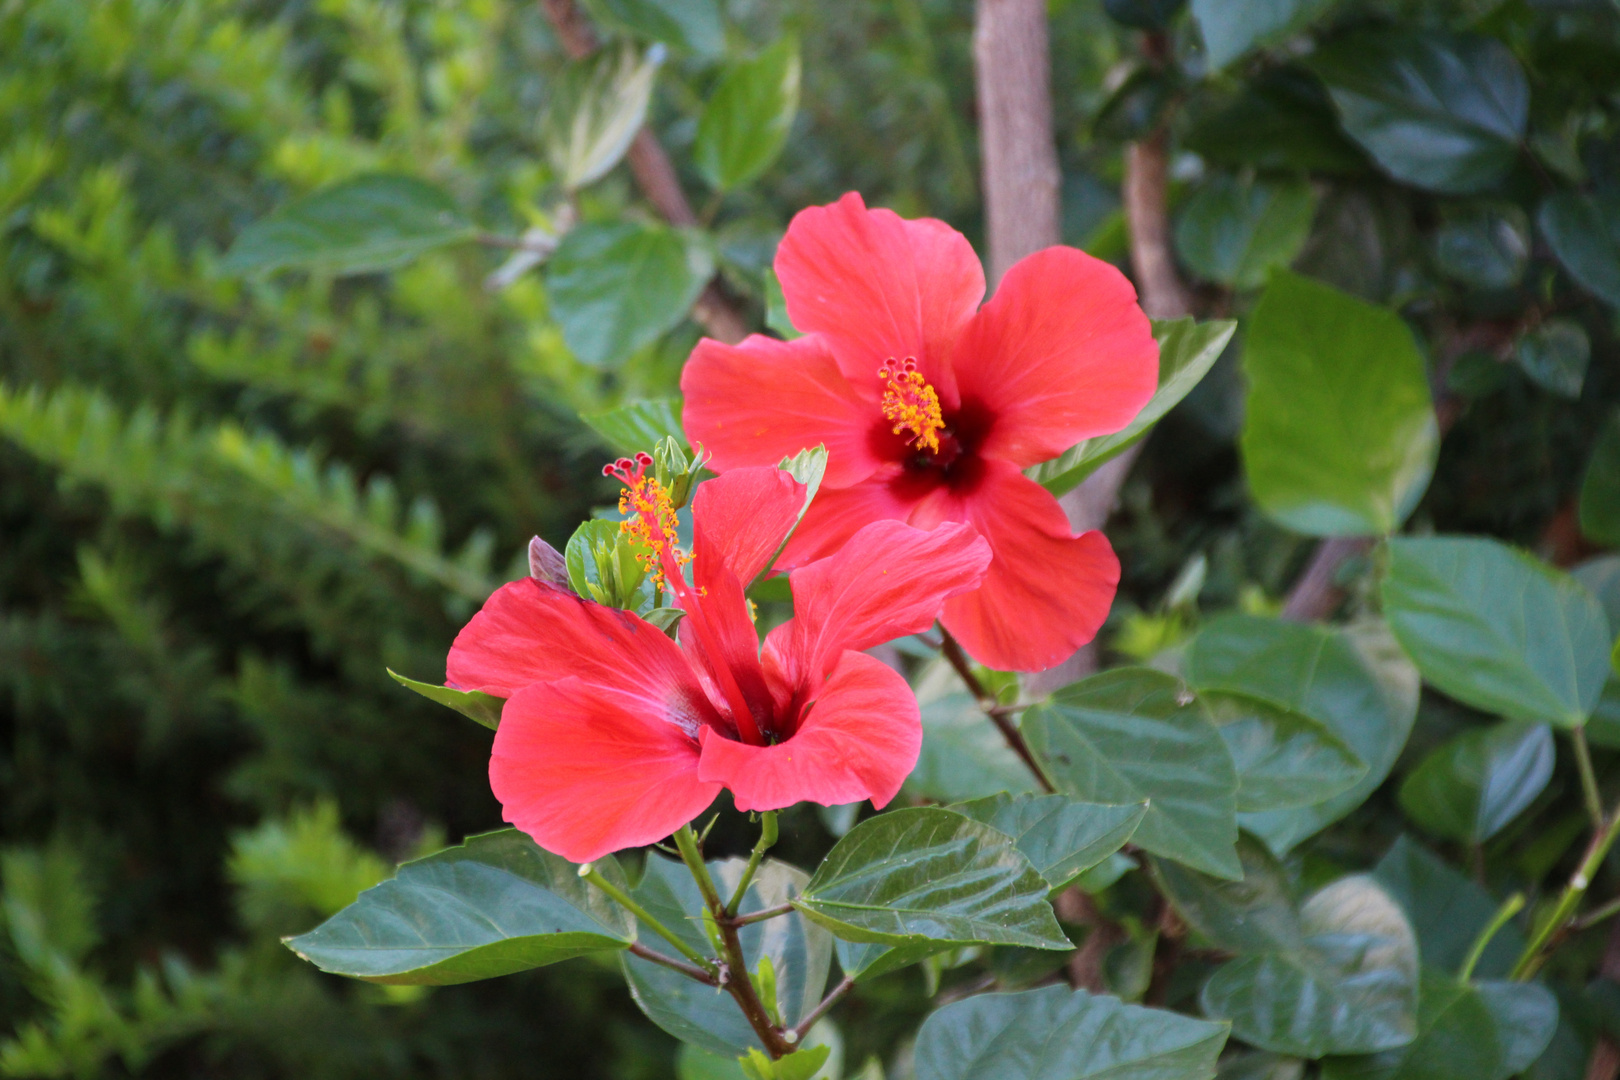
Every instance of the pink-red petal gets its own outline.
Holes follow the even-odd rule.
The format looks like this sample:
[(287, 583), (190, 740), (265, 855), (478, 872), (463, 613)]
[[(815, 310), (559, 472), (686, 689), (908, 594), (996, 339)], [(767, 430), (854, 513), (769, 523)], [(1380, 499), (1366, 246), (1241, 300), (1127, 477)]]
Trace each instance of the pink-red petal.
[(689, 438), (712, 455), (712, 467), (720, 473), (743, 466), (773, 465), (802, 450), (825, 444), (830, 454), (824, 484), (845, 487), (869, 476), (880, 463), (869, 446), (872, 429), (882, 420), (879, 390), (873, 381), (853, 384), (840, 372), (824, 338), (813, 334), (788, 343), (756, 335), (733, 347), (707, 338), (699, 342), (682, 372), (683, 426)]
[(825, 486), (819, 491), (777, 563), (777, 569), (791, 569), (834, 554), (859, 530), (877, 520), (906, 520), (912, 512), (916, 500), (893, 482), (902, 474), (902, 466), (890, 464), (882, 467), (868, 479), (847, 488), (831, 489)]
[(1027, 466), (1052, 458), (1084, 439), (1117, 431), (1127, 425), (1155, 393), (1158, 377), (1158, 347), (1131, 284), (1115, 267), (1073, 248), (1051, 247), (1028, 256), (1009, 269), (991, 300), (981, 309), (957, 339), (951, 363), (963, 402), (977, 402), (993, 419), (979, 454)]
[(979, 486), (949, 513), (969, 520), (990, 543), (995, 555), (979, 589), (953, 597), (945, 602), (942, 622), (976, 660), (999, 670), (1038, 671), (1056, 665), (1093, 638), (1108, 614), (1119, 581), (1120, 565), (1106, 537), (1098, 530), (1072, 537), (1065, 513), (1051, 494), (1006, 462), (989, 461)]
[(991, 557), (990, 547), (970, 526), (949, 522), (927, 532), (896, 521), (877, 521), (859, 530), (836, 554), (798, 568), (789, 578), (794, 598), (794, 617), (771, 633), (766, 644), (767, 666), (777, 667), (787, 685), (808, 686), (813, 697), (817, 680), (826, 674), (844, 650), (860, 650), (905, 635), (921, 632), (931, 626), (948, 597), (975, 588), (983, 577)]
[(869, 798), (879, 809), (892, 799), (917, 762), (922, 736), (917, 701), (903, 678), (881, 662), (856, 652), (844, 652), (827, 680), (820, 684), (807, 714), (794, 736), (774, 746), (751, 746), (705, 731), (698, 773), (702, 779), (723, 784), (733, 792), (738, 810), (757, 811), (781, 809), (804, 800), (831, 806)]
[(499, 588), (457, 636), (447, 659), (447, 681), (454, 686), (507, 698), (531, 683), (557, 681), (574, 675), (594, 684), (614, 686), (641, 699), (649, 709), (692, 731), (716, 715), (679, 648), (661, 631), (628, 612), (585, 601), (566, 590), (526, 577)]
[(965, 237), (942, 222), (931, 219), (906, 220), (885, 209), (868, 210), (859, 194), (851, 192), (829, 206), (808, 208), (796, 214), (778, 248), (775, 265), (791, 322), (801, 331), (825, 335), (844, 375), (858, 384), (879, 385), (875, 373), (885, 360), (913, 357), (948, 408), (957, 400), (947, 360), (951, 345), (982, 299), (985, 288), (982, 266)]
[(692, 503), (694, 542), (693, 580), (700, 588), (708, 585), (710, 576), (726, 570), (746, 585), (766, 569), (798, 521), (805, 505), (806, 487), (784, 471), (773, 466), (756, 466), (735, 469), (698, 485)]
[(637, 700), (574, 678), (526, 686), (507, 702), (494, 741), (490, 767), (491, 788), (502, 805), (504, 819), (532, 837), (540, 846), (573, 862), (586, 862), (620, 849), (657, 842), (694, 818), (712, 803), (720, 785), (699, 778), (700, 746), (692, 734), (639, 710)]

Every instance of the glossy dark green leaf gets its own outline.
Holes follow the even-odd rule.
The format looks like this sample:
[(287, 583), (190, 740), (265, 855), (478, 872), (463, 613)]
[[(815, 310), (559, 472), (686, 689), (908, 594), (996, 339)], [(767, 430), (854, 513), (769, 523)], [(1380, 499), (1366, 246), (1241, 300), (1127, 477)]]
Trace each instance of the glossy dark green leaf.
[(1024, 734), (1058, 789), (1083, 800), (1108, 803), (1149, 802), (1149, 808), (1133, 840), (1143, 849), (1219, 876), (1236, 877), (1242, 873), (1235, 854), (1237, 775), (1225, 743), (1204, 707), (1180, 679), (1145, 668), (1118, 668), (1065, 687), (1024, 715)]
[[(651, 1020), (674, 1037), (712, 1053), (733, 1057), (760, 1044), (732, 997), (660, 965), (627, 954), (620, 959), (633, 998)], [(794, 1024), (814, 1007), (824, 991), (832, 953), (832, 939), (824, 930), (795, 913), (747, 925), (738, 932), (751, 970), (757, 970), (761, 957), (770, 957), (775, 976), (778, 1001), (787, 1023)], [(701, 926), (702, 896), (683, 863), (649, 854), (646, 872), (632, 895), (647, 911), (704, 955), (715, 952)], [(801, 895), (808, 877), (798, 869), (771, 859), (764, 864), (739, 909), (745, 914), (792, 901)], [(739, 880), (746, 861), (733, 859), (709, 863), (710, 872), (722, 894), (729, 896)], [(653, 948), (669, 952), (660, 939), (643, 929), (641, 936)]]
[(1187, 0), (1104, 0), (1103, 6), (1109, 17), (1122, 24), (1133, 28), (1154, 30), (1163, 29)]
[(1610, 305), (1620, 308), (1620, 196), (1609, 193), (1589, 195), (1566, 190), (1549, 197), (1538, 211), (1538, 224), (1558, 260), (1580, 285)]
[(291, 201), (241, 232), (227, 254), (221, 268), (233, 274), (262, 274), (285, 269), (300, 269), (340, 275), (395, 269), (436, 248), (472, 239), (477, 230), (442, 189), (408, 175), (370, 174), (347, 180)]
[(1007, 834), (1054, 890), (1062, 888), (1118, 850), (1131, 839), (1147, 809), (1146, 803), (1116, 805), (1083, 802), (1061, 795), (1012, 795), (1002, 793), (949, 807), (955, 811)]
[(547, 265), (546, 282), (552, 311), (572, 352), (584, 363), (597, 366), (620, 362), (680, 322), (714, 272), (713, 256), (706, 242), (658, 225), (624, 222), (582, 225), (568, 233)]
[(916, 1080), (1175, 1080), (1207, 1080), (1215, 1075), (1216, 1060), (1227, 1038), (1227, 1026), (1160, 1010), (1125, 1004), (1114, 998), (1053, 986), (1012, 994), (980, 994), (946, 1006), (929, 1016), (917, 1034)]
[(1390, 626), (1427, 681), (1451, 696), (1482, 710), (1522, 720), (1551, 722), (1568, 728), (1581, 725), (1596, 703), (1607, 675), (1611, 636), (1606, 617), (1591, 592), (1565, 574), (1497, 541), (1476, 537), (1399, 538), (1389, 543), (1389, 571), (1383, 586), (1384, 607)]
[(437, 703), (448, 707), (492, 730), (498, 727), (505, 700), (479, 691), (465, 691), (445, 686), (421, 682), (404, 677), (389, 669), (385, 669), (397, 683)]
[(1007, 835), (953, 811), (930, 807), (890, 811), (856, 825), (829, 853), (794, 906), (844, 940), (903, 946), (921, 945), (928, 942), (960, 944), (1004, 944), (1053, 949), (1072, 948), (1058, 926), (1047, 898), (1047, 882)]
[(1434, 240), (1435, 261), (1439, 269), (1449, 277), (1476, 288), (1492, 290), (1510, 289), (1522, 279), (1530, 253), (1529, 221), (1524, 212), (1510, 202), (1462, 207), (1449, 211)]
[(1041, 787), (1035, 777), (992, 724), (988, 722), (978, 702), (944, 661), (936, 661), (917, 679), (916, 692), (921, 712), (923, 742), (918, 761), (906, 782), (906, 791), (924, 799), (948, 803), (980, 798), (1000, 792), (1033, 792)]
[(587, 7), (604, 25), (622, 30), (644, 40), (662, 42), (706, 59), (717, 57), (723, 53), (725, 46), (725, 31), (717, 0), (587, 0)]
[(1399, 791), (1399, 802), (1409, 818), (1426, 830), (1443, 838), (1480, 844), (1504, 828), (1538, 796), (1552, 776), (1556, 752), (1548, 725), (1505, 721), (1495, 725), (1466, 732), (1435, 748), (1406, 778)]
[(1271, 517), (1295, 531), (1322, 536), (1375, 535), (1393, 532), (1413, 509), (1432, 477), (1438, 446), (1438, 430), (1424, 364), (1408, 327), (1398, 315), (1292, 273), (1276, 272), (1251, 317), (1242, 360), (1248, 380), (1247, 411), (1241, 443), (1250, 488), (1258, 505)]
[(798, 40), (789, 34), (751, 58), (729, 65), (702, 112), (693, 149), (694, 164), (705, 180), (718, 191), (730, 191), (759, 177), (776, 159), (783, 148), (798, 108), (801, 67)]
[[(1611, 547), (1620, 546), (1620, 415), (1612, 417), (1605, 423), (1589, 459), (1579, 495), (1579, 518), (1581, 531), (1589, 540)], [(1611, 629), (1616, 624), (1611, 616)]]
[(1369, 766), (1323, 722), (1252, 695), (1222, 691), (1200, 693), (1230, 751), (1240, 779), (1237, 800), (1239, 812), (1257, 812), (1315, 805), (1347, 790), (1366, 774)]
[(1559, 1012), (1556, 998), (1544, 987), (1530, 983), (1492, 982), (1464, 985), (1447, 975), (1425, 969), (1422, 979), (1417, 1039), (1402, 1048), (1368, 1056), (1331, 1059), (1323, 1063), (1323, 1080), (1505, 1080), (1524, 1071), (1542, 1054), (1557, 1027)]
[(1219, 968), (1202, 989), (1201, 1003), (1206, 1015), (1232, 1020), (1234, 1036), (1258, 1048), (1304, 1057), (1375, 1052), (1405, 1045), (1417, 1035), (1418, 959), (1415, 937), (1400, 908), (1369, 876), (1343, 878), (1312, 895), (1299, 910), (1300, 944), (1243, 955)]
[(1270, 181), (1216, 174), (1201, 184), (1180, 210), (1175, 229), (1176, 251), (1184, 263), (1202, 278), (1237, 289), (1258, 289), (1273, 268), (1289, 266), (1305, 245), (1316, 210), (1316, 197), (1310, 185), (1302, 180)]
[(663, 50), (650, 50), (645, 53), (626, 42), (619, 47), (603, 49), (584, 59), (573, 61), (550, 95), (541, 130), (543, 145), (564, 189), (576, 191), (605, 175), (620, 160), (643, 125)]
[(1434, 31), (1370, 29), (1339, 38), (1315, 53), (1309, 64), (1327, 85), (1346, 130), (1392, 177), (1424, 189), (1455, 194), (1478, 192), (1497, 184), (1513, 164), (1526, 128), (1530, 93), (1522, 70), (1509, 48), (1491, 38)]
[(1093, 123), (1093, 131), (1098, 137), (1112, 141), (1127, 141), (1141, 138), (1159, 125), (1177, 99), (1182, 83), (1174, 73), (1142, 67), (1132, 72), (1109, 96), (1098, 110)]
[(1184, 144), (1214, 165), (1235, 168), (1245, 167), (1284, 172), (1354, 174), (1368, 171), (1369, 165), (1364, 153), (1340, 131), (1333, 105), (1316, 78), (1295, 66), (1270, 67), (1247, 83), (1238, 97), (1212, 111), (1194, 115)]
[(1201, 381), (1229, 342), (1237, 324), (1231, 320), (1216, 320), (1200, 323), (1184, 318), (1153, 322), (1153, 333), (1160, 346), (1159, 386), (1153, 397), (1127, 426), (1114, 434), (1095, 437), (1072, 447), (1061, 456), (1030, 469), (1030, 475), (1053, 493), (1060, 495), (1079, 485), (1093, 470), (1139, 440)]
[(1240, 815), (1240, 824), (1280, 855), (1361, 804), (1389, 773), (1407, 740), (1416, 715), (1420, 684), (1417, 672), (1381, 623), (1363, 623), (1339, 630), (1276, 619), (1235, 615), (1212, 620), (1195, 638), (1187, 653), (1188, 678), (1200, 689), (1230, 689), (1266, 698), (1323, 722), (1368, 765), (1368, 772), (1346, 792), (1307, 808)]
[(685, 447), (686, 438), (681, 425), (681, 399), (676, 397), (633, 401), (612, 409), (580, 415), (583, 421), (606, 440), (610, 446), (622, 453), (649, 452), (665, 438), (673, 438)]
[(1241, 954), (1293, 951), (1304, 947), (1304, 933), (1299, 912), (1299, 901), (1288, 878), (1274, 856), (1247, 837), (1237, 846), (1244, 874), (1240, 881), (1216, 879), (1167, 861), (1156, 861), (1153, 869), (1165, 895), (1188, 926), (1220, 950)]
[[(1460, 969), (1478, 935), (1492, 919), (1500, 904), (1485, 889), (1413, 840), (1403, 834), (1373, 869), (1373, 876), (1402, 907), (1415, 930), (1424, 967), (1456, 974)], [(1506, 976), (1527, 941), (1516, 925), (1510, 923), (1498, 931), (1475, 967), (1476, 975), (1487, 978)]]
[(1532, 381), (1547, 391), (1572, 399), (1580, 397), (1591, 353), (1591, 344), (1585, 331), (1578, 322), (1565, 318), (1552, 318), (1524, 334), (1515, 345), (1515, 355), (1520, 367)]
[(1191, 9), (1204, 40), (1211, 69), (1221, 69), (1253, 49), (1280, 43), (1306, 27), (1333, 7), (1336, 0), (1191, 0)]
[[(510, 829), (469, 837), (465, 843), (402, 865), (395, 877), (361, 893), (355, 902), (309, 933), (286, 939), (289, 949), (326, 971), (386, 984), (443, 985), (474, 981), (547, 965), (589, 953), (625, 949), (636, 938), (628, 914), (579, 876), (576, 866), (540, 848), (523, 833)], [(624, 877), (612, 857), (594, 863), (607, 879), (624, 888)]]

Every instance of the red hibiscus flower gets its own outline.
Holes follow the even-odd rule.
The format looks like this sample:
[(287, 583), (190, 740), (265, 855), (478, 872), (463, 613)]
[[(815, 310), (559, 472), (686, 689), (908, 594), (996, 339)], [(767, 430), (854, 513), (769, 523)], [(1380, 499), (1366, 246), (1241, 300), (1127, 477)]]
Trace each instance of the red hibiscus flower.
[(987, 544), (965, 525), (922, 531), (897, 522), (878, 522), (858, 531), (838, 553), (792, 572), (795, 616), (759, 643), (743, 588), (770, 566), (803, 509), (806, 488), (776, 467), (742, 468), (700, 485), (693, 503), (692, 585), (683, 578), (668, 498), (644, 466), (624, 459), (610, 469), (626, 483), (627, 529), (649, 548), (648, 567), (685, 610), (678, 643), (634, 614), (591, 602), (531, 577), (498, 589), (456, 638), (447, 662), (448, 683), (507, 698), (494, 742), (489, 777), (506, 819), (551, 851), (577, 862), (662, 839), (703, 812), (723, 786), (732, 790), (739, 810), (775, 810), (806, 800), (830, 805), (870, 799), (879, 807), (891, 800), (916, 762), (922, 737), (917, 703), (902, 676), (858, 650), (928, 627), (944, 598), (978, 584), (991, 558)]
[(963, 236), (936, 219), (905, 220), (886, 210), (869, 210), (853, 192), (830, 206), (806, 209), (793, 218), (774, 263), (791, 321), (807, 335), (789, 343), (755, 335), (734, 348), (710, 339), (699, 342), (682, 375), (685, 431), (707, 450), (717, 471), (774, 462), (803, 448), (824, 444), (831, 453), (825, 482), (779, 565), (796, 567), (832, 553), (870, 522), (892, 518), (929, 530), (945, 522), (971, 523), (990, 543), (995, 558), (981, 587), (946, 601), (941, 620), (973, 656), (996, 669), (1041, 671), (1092, 639), (1111, 606), (1119, 575), (1118, 560), (1100, 531), (1074, 536), (1056, 499), (1020, 470), (1056, 456), (1082, 440), (1120, 430), (1156, 391), (1158, 349), (1131, 285), (1116, 269), (1075, 249), (1052, 246), (1012, 266), (991, 301), (980, 307), (986, 284), (978, 258)]

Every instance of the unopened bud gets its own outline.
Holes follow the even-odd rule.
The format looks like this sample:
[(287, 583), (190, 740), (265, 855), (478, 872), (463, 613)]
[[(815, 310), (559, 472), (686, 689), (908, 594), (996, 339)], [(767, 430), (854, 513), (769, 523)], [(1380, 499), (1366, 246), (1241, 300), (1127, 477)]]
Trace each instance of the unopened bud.
[(535, 535), (529, 543), (528, 554), (530, 576), (536, 579), (561, 588), (569, 589), (569, 582), (567, 568), (564, 556), (540, 537)]

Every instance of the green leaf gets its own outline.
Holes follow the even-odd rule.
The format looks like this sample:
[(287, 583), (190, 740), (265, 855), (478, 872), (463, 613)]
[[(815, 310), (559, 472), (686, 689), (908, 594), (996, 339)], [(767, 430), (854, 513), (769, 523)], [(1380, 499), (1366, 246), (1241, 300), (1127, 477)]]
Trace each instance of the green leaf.
[(649, 452), (665, 438), (673, 438), (682, 445), (686, 445), (686, 438), (680, 421), (681, 400), (678, 396), (656, 399), (632, 401), (612, 409), (581, 415), (581, 420), (604, 439), (613, 448), (622, 453)]
[(730, 63), (700, 115), (693, 153), (694, 164), (706, 182), (723, 193), (745, 185), (762, 174), (781, 153), (798, 107), (801, 69), (798, 39), (789, 34), (762, 51), (755, 58)]
[(1446, 209), (1444, 224), (1435, 235), (1435, 260), (1440, 270), (1451, 278), (1480, 289), (1497, 290), (1512, 288), (1522, 279), (1529, 258), (1531, 241), (1528, 218), (1520, 208), (1509, 202)]
[(1366, 156), (1339, 129), (1334, 108), (1317, 79), (1294, 66), (1269, 67), (1247, 83), (1237, 98), (1215, 111), (1200, 115), (1195, 112), (1184, 144), (1214, 165), (1232, 168), (1255, 168), (1276, 172), (1355, 174), (1368, 170)]
[(784, 340), (794, 340), (803, 335), (794, 328), (787, 314), (782, 288), (773, 268), (767, 266), (762, 273), (766, 312), (765, 317), (766, 327)]
[(1175, 1080), (1207, 1080), (1215, 1075), (1216, 1060), (1227, 1038), (1227, 1026), (1124, 1003), (1115, 998), (1051, 986), (1013, 994), (979, 994), (943, 1007), (928, 1017), (917, 1034), (915, 1057), (916, 1080)]
[(891, 811), (860, 823), (835, 844), (794, 906), (844, 940), (906, 946), (930, 943), (1019, 945), (1036, 948), (1067, 949), (1072, 947), (1059, 928), (1047, 899), (1047, 882), (1007, 835), (953, 811), (933, 808), (916, 808)]
[(498, 727), (505, 700), (479, 691), (465, 691), (445, 686), (421, 682), (402, 676), (390, 669), (384, 669), (397, 683), (439, 704), (446, 706), (492, 730)]
[(1580, 396), (1590, 358), (1591, 346), (1586, 333), (1579, 323), (1567, 318), (1552, 318), (1523, 335), (1515, 345), (1515, 355), (1520, 367), (1532, 381), (1546, 390), (1564, 397), (1574, 399)]
[(1399, 791), (1399, 802), (1410, 819), (1439, 837), (1471, 843), (1482, 843), (1505, 827), (1539, 795), (1552, 776), (1556, 752), (1548, 725), (1505, 721), (1490, 727), (1465, 732), (1435, 749), (1407, 776)]
[(1201, 1003), (1206, 1015), (1231, 1019), (1235, 1036), (1259, 1048), (1310, 1058), (1331, 1054), (1370, 1053), (1402, 1046), (1416, 1037), (1418, 996), (1418, 959), (1415, 938), (1399, 906), (1368, 876), (1356, 875), (1331, 884), (1310, 897), (1298, 911), (1298, 943), (1243, 955), (1218, 969), (1202, 989)]
[(1216, 1080), (1304, 1080), (1305, 1062), (1299, 1058), (1262, 1051), (1227, 1056), (1221, 1063)]
[(1550, 196), (1538, 211), (1538, 224), (1558, 260), (1580, 285), (1611, 306), (1620, 307), (1620, 195), (1605, 193), (1591, 195), (1566, 190)]
[(605, 25), (631, 34), (644, 40), (658, 41), (705, 59), (715, 59), (725, 51), (725, 32), (720, 10), (715, 0), (587, 0), (587, 8)]
[(1389, 569), (1382, 591), (1385, 612), (1394, 633), (1428, 682), (1447, 694), (1484, 711), (1528, 721), (1546, 721), (1566, 727), (1580, 727), (1595, 705), (1607, 676), (1611, 634), (1602, 609), (1587, 589), (1570, 577), (1498, 541), (1476, 537), (1399, 538), (1389, 543)]
[[(1414, 929), (1425, 966), (1454, 974), (1460, 970), (1476, 938), (1497, 912), (1500, 904), (1485, 889), (1403, 834), (1373, 869), (1373, 876), (1402, 907)], [(1484, 977), (1506, 976), (1527, 942), (1516, 925), (1510, 923), (1495, 934), (1475, 970)]]
[(1321, 721), (1254, 696), (1226, 691), (1213, 691), (1200, 694), (1229, 749), (1239, 777), (1237, 804), (1239, 812), (1255, 812), (1315, 805), (1347, 790), (1368, 772), (1367, 764)]
[(1523, 72), (1509, 48), (1492, 38), (1435, 31), (1373, 29), (1345, 36), (1316, 51), (1308, 63), (1323, 80), (1339, 110), (1345, 130), (1394, 178), (1421, 188), (1457, 195), (1481, 191), (1501, 181), (1513, 163), (1526, 130), (1529, 93)]
[(1333, 7), (1336, 0), (1192, 0), (1191, 9), (1205, 42), (1209, 66), (1213, 71), (1222, 68), (1255, 48), (1281, 43), (1309, 25)]
[(430, 250), (474, 238), (477, 231), (444, 191), (424, 181), (404, 175), (372, 174), (350, 179), (289, 202), (241, 232), (221, 264), (226, 273), (263, 274), (285, 269), (299, 269), (341, 275), (396, 269)]
[(1133, 28), (1152, 30), (1164, 29), (1172, 17), (1181, 9), (1186, 0), (1104, 0), (1103, 7), (1109, 17), (1122, 24)]
[(713, 254), (705, 241), (658, 225), (624, 222), (582, 225), (566, 235), (548, 264), (546, 279), (551, 308), (570, 350), (584, 363), (597, 366), (620, 362), (680, 322), (714, 273)]
[(1236, 802), (1238, 779), (1229, 751), (1205, 708), (1181, 680), (1146, 668), (1118, 668), (1065, 687), (1024, 715), (1024, 733), (1032, 749), (1059, 790), (1084, 800), (1107, 803), (1149, 802), (1149, 807), (1133, 841), (1146, 850), (1223, 877), (1239, 877), (1242, 869), (1232, 848), (1237, 839)]
[(1611, 547), (1620, 546), (1620, 414), (1615, 414), (1606, 422), (1594, 446), (1586, 469), (1579, 496), (1579, 518), (1581, 531), (1589, 540)]
[(1248, 380), (1247, 413), (1241, 444), (1251, 490), (1263, 511), (1290, 529), (1317, 536), (1375, 535), (1393, 532), (1417, 504), (1432, 476), (1438, 445), (1438, 430), (1423, 361), (1407, 325), (1397, 314), (1291, 273), (1276, 272), (1252, 315), (1243, 357)]
[(1040, 786), (1032, 773), (985, 716), (981, 707), (947, 663), (936, 659), (918, 678), (915, 688), (921, 711), (923, 742), (919, 758), (905, 785), (907, 791), (921, 798), (947, 803), (976, 799), (1004, 791), (1016, 794), (1037, 791)]
[(1204, 279), (1241, 290), (1260, 288), (1271, 269), (1289, 266), (1304, 247), (1316, 212), (1316, 196), (1310, 184), (1302, 180), (1273, 182), (1217, 174), (1206, 180), (1180, 210), (1175, 230), (1176, 251), (1184, 263)]
[(603, 49), (585, 59), (573, 61), (553, 91), (542, 125), (542, 143), (564, 189), (574, 192), (605, 175), (623, 156), (643, 124), (663, 51), (651, 49), (644, 54), (628, 42), (617, 48)]
[(1010, 836), (1054, 891), (1062, 888), (1118, 850), (1131, 839), (1147, 809), (1146, 803), (1117, 805), (1080, 802), (1061, 795), (1011, 795), (1006, 792), (953, 806), (949, 808)]
[[(635, 938), (628, 914), (578, 876), (576, 866), (542, 849), (518, 830), (510, 829), (470, 837), (463, 844), (402, 865), (395, 877), (363, 892), (355, 902), (311, 932), (286, 939), (288, 947), (323, 970), (385, 984), (444, 985), (474, 981), (538, 967), (590, 953), (626, 949)], [(593, 864), (610, 881), (625, 888), (623, 873), (610, 856)]]
[(1153, 333), (1160, 346), (1158, 390), (1130, 424), (1115, 434), (1093, 438), (1076, 445), (1059, 457), (1031, 468), (1029, 474), (1054, 494), (1061, 495), (1079, 485), (1096, 468), (1140, 439), (1199, 383), (1224, 350), (1236, 327), (1235, 320), (1217, 320), (1197, 324), (1190, 318), (1154, 321)]
[(1279, 855), (1360, 805), (1387, 776), (1405, 744), (1416, 715), (1420, 686), (1418, 673), (1382, 624), (1368, 623), (1341, 629), (1309, 626), (1279, 619), (1234, 615), (1212, 620), (1192, 642), (1187, 653), (1187, 677), (1201, 690), (1232, 690), (1264, 697), (1322, 722), (1368, 764), (1368, 772), (1347, 791), (1309, 808), (1239, 815), (1241, 827), (1261, 838)]
[(1446, 975), (1425, 969), (1422, 979), (1417, 1039), (1402, 1048), (1364, 1057), (1331, 1059), (1323, 1063), (1323, 1080), (1505, 1080), (1526, 1070), (1548, 1046), (1559, 1021), (1558, 1001), (1546, 987), (1528, 983), (1494, 982), (1465, 985)]
[(831, 1053), (831, 1046), (817, 1046), (793, 1052), (781, 1058), (773, 1060), (757, 1049), (750, 1049), (747, 1056), (739, 1062), (749, 1080), (811, 1080), (822, 1068)]
[[(760, 1044), (732, 997), (660, 965), (626, 953), (620, 960), (634, 1001), (655, 1024), (674, 1037), (709, 1052), (733, 1058)], [(775, 973), (778, 1003), (788, 1024), (796, 1024), (819, 1002), (824, 991), (832, 953), (832, 940), (825, 930), (794, 913), (747, 925), (738, 931), (749, 968), (756, 971), (762, 957), (768, 957)], [(715, 951), (702, 929), (703, 900), (694, 880), (681, 862), (649, 854), (646, 872), (632, 895), (648, 912), (705, 956)], [(801, 895), (808, 877), (798, 869), (770, 859), (764, 863), (739, 909), (743, 915), (792, 901)], [(710, 872), (721, 894), (729, 896), (740, 879), (746, 861), (737, 858), (709, 863)], [(644, 930), (643, 936), (660, 948), (658, 940)]]
[(1237, 881), (1213, 878), (1168, 861), (1155, 860), (1154, 873), (1165, 895), (1185, 922), (1218, 949), (1241, 954), (1296, 950), (1304, 946), (1304, 933), (1300, 918), (1298, 900), (1287, 877), (1275, 857), (1260, 845), (1246, 838), (1237, 845), (1244, 875)]

